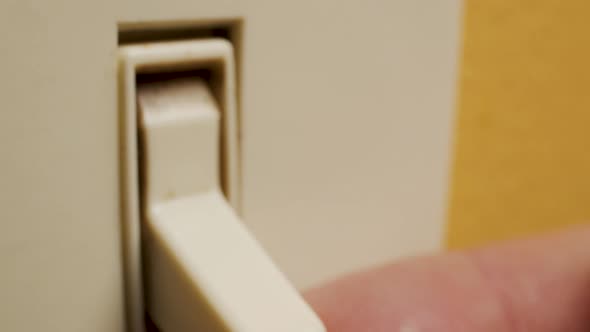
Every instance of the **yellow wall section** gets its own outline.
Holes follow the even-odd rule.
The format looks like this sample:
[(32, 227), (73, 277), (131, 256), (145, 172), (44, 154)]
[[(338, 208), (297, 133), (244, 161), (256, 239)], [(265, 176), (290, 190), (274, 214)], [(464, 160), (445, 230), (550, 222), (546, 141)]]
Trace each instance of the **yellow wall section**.
[(460, 82), (454, 166), (447, 239), (451, 248), (463, 247), (570, 224), (590, 220), (590, 17), (590, 0), (466, 0), (463, 63)]

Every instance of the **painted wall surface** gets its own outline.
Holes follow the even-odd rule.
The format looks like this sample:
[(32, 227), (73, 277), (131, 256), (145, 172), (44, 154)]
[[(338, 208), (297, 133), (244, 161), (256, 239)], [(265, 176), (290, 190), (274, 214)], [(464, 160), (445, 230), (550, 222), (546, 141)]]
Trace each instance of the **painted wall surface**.
[(590, 3), (586, 0), (529, 0), (525, 1), (501, 0), (466, 1), (465, 7), (463, 64), (460, 77), (457, 126), (455, 134), (455, 155), (449, 211), (448, 245), (453, 249), (590, 220), (590, 32)]

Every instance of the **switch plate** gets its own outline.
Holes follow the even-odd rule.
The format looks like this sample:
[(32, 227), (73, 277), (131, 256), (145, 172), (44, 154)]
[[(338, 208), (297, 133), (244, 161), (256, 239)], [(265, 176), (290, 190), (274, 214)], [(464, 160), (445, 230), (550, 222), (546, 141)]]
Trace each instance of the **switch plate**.
[(119, 45), (117, 31), (132, 29), (195, 29), (220, 22), (241, 22), (239, 38), (240, 82), (242, 211), (244, 220), (287, 275), (302, 289), (351, 271), (438, 249), (443, 239), (456, 78), (463, 1), (363, 1), (315, 0), (281, 1), (157, 0), (49, 1), (43, 0), (9, 1), (0, 5), (0, 38), (3, 42), (0, 85), (2, 89), (0, 132), (2, 157), (0, 227), (0, 294), (0, 331), (125, 332), (122, 287), (121, 222), (119, 121), (116, 56)]

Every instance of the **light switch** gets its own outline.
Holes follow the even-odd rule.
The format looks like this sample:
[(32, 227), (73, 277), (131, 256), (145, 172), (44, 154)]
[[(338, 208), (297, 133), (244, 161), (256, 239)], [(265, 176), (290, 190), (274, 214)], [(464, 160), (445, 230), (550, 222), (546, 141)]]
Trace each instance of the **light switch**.
[[(221, 39), (202, 40), (129, 46), (121, 48), (123, 133), (122, 140), (124, 184), (124, 228), (129, 319), (131, 331), (143, 331), (144, 309), (163, 332), (195, 331), (222, 331), (251, 332), (270, 331), (293, 332), (313, 332), (326, 331), (321, 322), (241, 222), (236, 209), (239, 205), (239, 171), (235, 92), (236, 84), (232, 45)], [(146, 81), (137, 77), (147, 74), (151, 75)], [(212, 70), (214, 76), (198, 74)]]

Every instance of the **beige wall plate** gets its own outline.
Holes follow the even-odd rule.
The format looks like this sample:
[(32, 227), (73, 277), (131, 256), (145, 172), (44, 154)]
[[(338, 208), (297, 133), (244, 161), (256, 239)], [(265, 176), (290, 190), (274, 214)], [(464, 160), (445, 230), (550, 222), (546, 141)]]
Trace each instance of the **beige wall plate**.
[(27, 2), (8, 0), (0, 5), (2, 53), (0, 89), (0, 144), (2, 171), (0, 175), (0, 261), (3, 267), (0, 276), (0, 331), (121, 331), (125, 330), (121, 236), (120, 147), (117, 71), (118, 30), (172, 29), (191, 30), (211, 24), (235, 25), (239, 31), (239, 134), (242, 151), (242, 212), (246, 224), (290, 279), (300, 288), (311, 286), (345, 272), (420, 252), (438, 249), (442, 238), (461, 6), (460, 1), (346, 1), (178, 0), (156, 1), (133, 0), (89, 2), (32, 0)]

